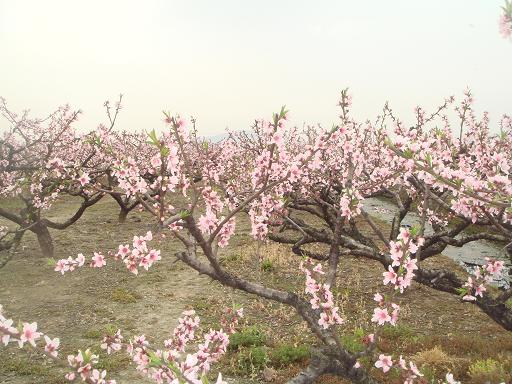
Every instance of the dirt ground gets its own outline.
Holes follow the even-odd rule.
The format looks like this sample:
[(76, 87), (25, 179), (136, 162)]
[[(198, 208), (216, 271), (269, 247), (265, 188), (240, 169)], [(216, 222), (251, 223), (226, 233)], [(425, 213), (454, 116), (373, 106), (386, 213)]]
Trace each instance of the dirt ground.
[[(289, 361), (281, 357), (282, 349), (307, 347), (315, 342), (303, 322), (286, 307), (268, 302), (225, 288), (176, 261), (174, 254), (179, 244), (169, 239), (154, 248), (162, 249), (162, 260), (138, 276), (129, 273), (123, 265), (107, 259), (107, 267), (99, 270), (85, 267), (61, 277), (41, 255), (35, 237), (28, 233), (14, 258), (0, 272), (0, 301), (7, 315), (17, 321), (37, 321), (39, 328), (49, 335), (61, 337), (62, 355), (90, 347), (99, 352), (101, 365), (119, 384), (151, 382), (137, 373), (124, 353), (107, 356), (99, 348), (103, 334), (120, 327), (126, 335), (145, 334), (155, 345), (169, 337), (183, 309), (195, 308), (201, 316), (204, 329), (217, 326), (222, 308), (237, 303), (244, 306), (246, 315), (241, 330), (256, 330), (263, 340), (243, 345), (230, 351), (217, 367), (233, 383), (283, 383), (308, 362), (302, 355)], [(512, 366), (512, 336), (471, 304), (461, 302), (458, 298), (414, 284), (401, 298), (402, 312), (399, 326), (385, 329), (379, 348), (385, 353), (397, 351), (421, 364), (429, 380), (437, 379), (449, 370), (465, 382), (478, 383), (478, 369), (503, 371), (500, 375), (509, 379)], [(87, 211), (78, 223), (63, 231), (53, 231), (57, 259), (100, 251), (116, 250), (119, 244), (131, 243), (132, 236), (143, 234), (150, 228), (150, 221), (143, 213), (132, 212), (125, 223), (117, 224), (117, 208), (113, 200), (105, 198)], [(272, 244), (258, 245), (242, 233), (247, 224), (242, 221), (229, 249), (223, 255), (223, 263), (228, 269), (273, 286), (301, 291), (304, 283), (297, 266), (300, 260), (284, 246)], [(377, 290), (383, 291), (381, 266), (371, 262), (348, 259), (341, 264), (339, 284), (334, 291), (347, 322), (340, 329), (341, 338), (356, 351), (359, 346), (358, 329), (371, 329), (372, 297)], [(62, 372), (33, 351), (1, 347), (0, 352), (0, 384), (64, 383)], [(65, 219), (75, 207), (73, 202), (63, 201), (51, 209), (51, 218)], [(324, 377), (320, 383), (345, 383), (340, 379)], [(397, 377), (382, 378), (383, 382), (399, 382)], [(451, 263), (440, 256), (436, 263)], [(264, 262), (258, 261), (259, 254)]]

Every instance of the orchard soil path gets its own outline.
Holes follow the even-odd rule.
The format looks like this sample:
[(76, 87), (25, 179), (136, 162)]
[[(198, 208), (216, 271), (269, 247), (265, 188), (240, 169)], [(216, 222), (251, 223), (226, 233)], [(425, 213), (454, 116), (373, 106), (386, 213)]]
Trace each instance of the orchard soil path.
[[(256, 328), (266, 337), (261, 348), (268, 357), (260, 364), (252, 358), (253, 347), (246, 346), (229, 353), (216, 367), (230, 378), (229, 383), (284, 383), (308, 362), (304, 359), (288, 364), (277, 363), (274, 357), (279, 346), (307, 346), (315, 342), (300, 319), (283, 306), (265, 301), (224, 288), (175, 260), (174, 252), (179, 249), (175, 241), (167, 239), (159, 245), (154, 241), (148, 245), (162, 250), (162, 260), (147, 271), (141, 269), (139, 277), (129, 273), (123, 265), (107, 258), (107, 267), (100, 269), (82, 268), (61, 277), (41, 255), (35, 237), (27, 234), (15, 256), (0, 272), (0, 301), (7, 315), (18, 321), (37, 321), (39, 328), (51, 336), (60, 336), (63, 356), (89, 347), (100, 353), (100, 366), (121, 384), (151, 382), (137, 373), (124, 353), (106, 356), (99, 348), (103, 334), (119, 328), (127, 335), (145, 334), (157, 347), (168, 338), (183, 310), (193, 308), (200, 314), (204, 329), (217, 328), (222, 308), (235, 302), (243, 305), (246, 315), (242, 326)], [(414, 284), (401, 298), (402, 312), (400, 326), (386, 329), (379, 347), (385, 353), (399, 353), (418, 362), (432, 378), (438, 378), (448, 371), (452, 371), (465, 383), (478, 383), (468, 375), (469, 367), (478, 361), (490, 358), (498, 362), (506, 370), (512, 370), (512, 335), (501, 328), (475, 307), (450, 295)], [(82, 253), (89, 256), (95, 251), (115, 251), (119, 244), (131, 243), (132, 235), (140, 235), (151, 229), (149, 217), (142, 213), (132, 212), (125, 223), (117, 224), (118, 209), (112, 199), (106, 197), (87, 211), (75, 225), (63, 231), (53, 231), (57, 259)], [(247, 221), (240, 220), (230, 246), (222, 255), (222, 263), (230, 270), (247, 277), (280, 288), (301, 291), (304, 281), (297, 268), (299, 260), (285, 245), (258, 245), (247, 236)], [(374, 305), (371, 299), (375, 292), (383, 291), (381, 266), (370, 261), (347, 259), (341, 266), (339, 283), (334, 292), (347, 322), (341, 327), (342, 339), (356, 349), (361, 341), (354, 336), (359, 328), (371, 329), (369, 321)], [(0, 384), (65, 383), (62, 374), (34, 352), (2, 347), (0, 351)], [(50, 212), (53, 219), (66, 218), (75, 206), (73, 201), (66, 200), (55, 205)], [(441, 256), (430, 262), (454, 266), (450, 260)], [(346, 383), (338, 378), (323, 377), (320, 383)], [(397, 383), (397, 377), (380, 377), (384, 383)], [(265, 263), (258, 261), (260, 255)]]

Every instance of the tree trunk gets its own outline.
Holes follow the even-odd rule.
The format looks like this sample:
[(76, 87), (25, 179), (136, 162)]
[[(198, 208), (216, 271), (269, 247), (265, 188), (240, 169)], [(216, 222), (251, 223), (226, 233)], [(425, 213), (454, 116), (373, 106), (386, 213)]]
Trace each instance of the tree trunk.
[(127, 217), (128, 213), (129, 215), (130, 210), (121, 208), (121, 209), (118, 216), (118, 222), (120, 223), (124, 223), (126, 221)]
[(53, 241), (50, 233), (48, 229), (45, 225), (39, 223), (30, 229), (31, 231), (36, 234), (37, 238), (42, 254), (46, 257), (50, 257), (50, 258), (54, 256), (54, 250)]

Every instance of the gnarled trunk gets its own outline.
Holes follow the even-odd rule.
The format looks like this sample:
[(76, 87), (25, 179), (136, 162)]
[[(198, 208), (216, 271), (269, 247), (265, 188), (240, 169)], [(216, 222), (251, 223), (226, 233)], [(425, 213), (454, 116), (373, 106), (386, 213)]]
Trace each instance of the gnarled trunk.
[(45, 225), (39, 223), (31, 228), (31, 231), (36, 234), (39, 245), (43, 256), (48, 257), (54, 257), (54, 251), (53, 240), (50, 233), (48, 229)]
[(130, 210), (128, 209), (121, 208), (121, 209), (118, 216), (118, 222), (120, 223), (124, 223), (126, 221), (127, 217), (128, 213), (129, 215)]

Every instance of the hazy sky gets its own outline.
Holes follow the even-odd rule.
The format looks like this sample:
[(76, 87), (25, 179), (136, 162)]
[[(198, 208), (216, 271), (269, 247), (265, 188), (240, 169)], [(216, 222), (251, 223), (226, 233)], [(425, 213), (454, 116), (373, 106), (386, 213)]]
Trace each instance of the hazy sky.
[(124, 93), (124, 107), (117, 127), (121, 129), (150, 129), (163, 126), (161, 110), (196, 116), (201, 133), (210, 134), (222, 132), (226, 126), (232, 129), (248, 128), (254, 118), (268, 117), (284, 103), (290, 108), (294, 123), (310, 122), (331, 125), (338, 116), (336, 105), (341, 88), (350, 87), (354, 97), (354, 115), (359, 118), (374, 117), (380, 110), (385, 100), (389, 100), (396, 111), (409, 119), (416, 104), (431, 108), (446, 96), (459, 95), (468, 85), (473, 90), (479, 110), (490, 110), (493, 123), (503, 113), (512, 111), (512, 43), (500, 37), (497, 26), (502, 0), (488, 0), (262, 1), (70, 1), (40, 1), (0, 0), (0, 93), (16, 111), (29, 107), (36, 115), (45, 115), (61, 104), (68, 103), (85, 111), (79, 124), (82, 129), (93, 128), (105, 120), (102, 103)]

